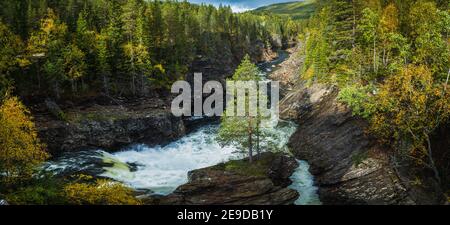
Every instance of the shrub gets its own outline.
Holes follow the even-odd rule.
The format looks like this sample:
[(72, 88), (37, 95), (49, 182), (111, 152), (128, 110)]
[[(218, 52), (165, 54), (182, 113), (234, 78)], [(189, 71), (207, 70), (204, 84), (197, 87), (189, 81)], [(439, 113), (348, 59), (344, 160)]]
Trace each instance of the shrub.
[(16, 97), (5, 98), (3, 103), (0, 107), (0, 180), (5, 185), (12, 185), (16, 183), (25, 181), (31, 178), (35, 168), (38, 165), (48, 158), (48, 154), (45, 150), (45, 146), (39, 140), (35, 126), (28, 110)]
[(373, 113), (373, 109), (374, 107), (370, 100), (370, 92), (374, 90), (373, 86), (359, 87), (355, 85), (351, 85), (353, 86), (348, 86), (343, 88), (340, 92), (338, 97), (339, 101), (343, 102), (351, 108), (353, 112), (353, 115), (363, 117), (361, 118), (369, 119)]
[[(133, 195), (133, 191), (129, 188), (120, 183), (119, 183), (104, 179), (99, 179), (92, 182), (86, 183), (80, 182), (80, 181), (68, 184), (64, 188), (64, 194), (69, 204), (78, 205), (137, 205), (141, 203), (136, 199)], [(82, 177), (78, 180), (84, 180), (89, 179), (89, 177)]]
[(5, 197), (10, 204), (17, 205), (61, 205), (66, 203), (65, 197), (61, 191), (63, 186), (63, 181), (52, 177), (47, 177), (34, 180), (27, 185), (19, 188), (9, 193)]

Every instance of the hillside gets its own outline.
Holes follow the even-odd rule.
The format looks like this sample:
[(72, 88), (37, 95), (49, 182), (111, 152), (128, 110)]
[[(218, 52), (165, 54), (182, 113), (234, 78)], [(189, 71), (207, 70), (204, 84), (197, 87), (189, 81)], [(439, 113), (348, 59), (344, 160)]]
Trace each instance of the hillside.
[(308, 19), (312, 15), (316, 8), (316, 0), (306, 0), (304, 1), (299, 1), (275, 4), (262, 7), (255, 9), (254, 12), (259, 13), (267, 12), (278, 15), (283, 16), (289, 16), (293, 18), (294, 19)]

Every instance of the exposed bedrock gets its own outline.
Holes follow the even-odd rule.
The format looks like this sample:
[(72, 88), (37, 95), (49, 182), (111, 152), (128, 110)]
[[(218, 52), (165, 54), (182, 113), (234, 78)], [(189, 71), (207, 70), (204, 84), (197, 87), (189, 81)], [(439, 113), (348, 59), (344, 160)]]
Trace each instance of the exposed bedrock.
[(258, 161), (250, 165), (244, 160), (233, 161), (207, 168), (197, 170), (189, 172), (189, 182), (177, 188), (175, 192), (169, 196), (159, 197), (152, 197), (144, 200), (148, 204), (153, 204), (170, 205), (174, 204), (189, 205), (286, 205), (291, 205), (298, 199), (299, 195), (297, 191), (287, 188), (292, 182), (289, 178), (294, 172), (298, 165), (297, 161), (293, 158), (282, 154), (264, 153)]

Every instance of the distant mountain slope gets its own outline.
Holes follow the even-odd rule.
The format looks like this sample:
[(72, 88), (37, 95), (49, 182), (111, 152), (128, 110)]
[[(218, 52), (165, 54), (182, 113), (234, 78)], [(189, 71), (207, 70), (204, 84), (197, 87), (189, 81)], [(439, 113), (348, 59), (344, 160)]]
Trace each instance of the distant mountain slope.
[(255, 9), (254, 12), (259, 13), (269, 12), (270, 13), (283, 16), (289, 16), (293, 18), (294, 19), (308, 19), (314, 12), (316, 8), (316, 1), (314, 0), (307, 0), (303, 1), (299, 1), (275, 4), (262, 7)]

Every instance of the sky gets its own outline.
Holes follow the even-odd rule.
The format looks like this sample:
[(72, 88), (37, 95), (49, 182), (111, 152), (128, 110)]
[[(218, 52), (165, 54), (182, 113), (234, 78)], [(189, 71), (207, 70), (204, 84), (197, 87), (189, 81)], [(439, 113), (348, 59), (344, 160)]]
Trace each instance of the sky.
[(263, 6), (278, 3), (296, 1), (294, 0), (188, 0), (189, 2), (196, 3), (205, 3), (212, 4), (217, 6), (221, 4), (224, 5), (230, 5), (234, 12), (241, 12), (250, 10)]

